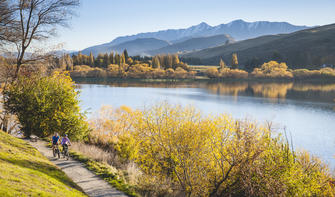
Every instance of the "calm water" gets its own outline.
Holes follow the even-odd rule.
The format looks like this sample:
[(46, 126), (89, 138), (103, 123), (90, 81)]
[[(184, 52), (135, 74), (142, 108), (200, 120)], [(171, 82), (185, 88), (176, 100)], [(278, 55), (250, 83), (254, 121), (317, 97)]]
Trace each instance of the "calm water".
[(205, 113), (215, 114), (220, 113), (227, 113), (236, 118), (248, 118), (260, 122), (269, 121), (273, 122), (274, 127), (280, 131), (286, 130), (287, 133), (291, 133), (295, 149), (305, 149), (320, 157), (327, 162), (334, 168), (335, 166), (335, 95), (335, 84), (313, 84), (291, 83), (250, 83), (246, 82), (222, 83), (178, 83), (174, 84), (158, 83), (112, 83), (82, 82), (77, 86), (81, 91), (82, 108), (88, 111), (90, 116), (102, 106), (109, 105), (116, 107), (124, 105), (139, 109), (161, 102), (167, 101), (172, 104), (193, 105)]

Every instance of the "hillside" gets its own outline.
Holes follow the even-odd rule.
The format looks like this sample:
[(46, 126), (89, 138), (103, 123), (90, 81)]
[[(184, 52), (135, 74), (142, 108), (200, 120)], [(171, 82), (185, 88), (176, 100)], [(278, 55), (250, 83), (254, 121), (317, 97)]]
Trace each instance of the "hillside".
[(47, 159), (43, 156), (38, 151), (22, 140), (18, 139), (7, 134), (0, 130), (0, 196), (75, 196), (85, 196), (82, 192), (78, 191), (79, 188), (60, 170)]
[(168, 41), (175, 42), (182, 40), (187, 39), (194, 37), (201, 37), (217, 35), (223, 34), (227, 34), (231, 36), (237, 40), (241, 40), (248, 39), (264, 35), (284, 33), (289, 33), (300, 30), (308, 28), (307, 26), (297, 26), (290, 24), (286, 22), (272, 22), (266, 21), (248, 22), (241, 20), (236, 20), (226, 24), (222, 24), (215, 26), (211, 26), (203, 22), (197, 25), (193, 26), (183, 29), (171, 29), (154, 32), (140, 33), (135, 35), (127, 36), (122, 36), (115, 39), (108, 44), (113, 45), (139, 38), (155, 38)]
[[(264, 35), (271, 35), (283, 33), (289, 33), (308, 28), (307, 26), (297, 26), (284, 22), (270, 22), (266, 21), (248, 22), (241, 20), (236, 20), (229, 23), (215, 26), (211, 26), (203, 22), (185, 29), (171, 29), (154, 32), (141, 33), (134, 35), (121, 36), (116, 38), (111, 42), (86, 48), (82, 50), (82, 53), (88, 55), (91, 51), (94, 54), (110, 52), (114, 50), (118, 51), (123, 48), (127, 47), (128, 52), (131, 51), (132, 55), (140, 54), (145, 51), (149, 51), (164, 47), (163, 45), (157, 48), (155, 44), (159, 45), (159, 39), (161, 45), (164, 42), (176, 44), (188, 40), (195, 38), (204, 37), (226, 34), (237, 40), (243, 40), (253, 38)], [(138, 45), (139, 41), (144, 43), (144, 49), (139, 49)], [(145, 40), (149, 38), (157, 40)], [(136, 41), (133, 43), (129, 41)]]
[(238, 55), (240, 65), (244, 65), (254, 63), (260, 64), (270, 60), (282, 61), (287, 62), (291, 68), (300, 68), (305, 67), (310, 68), (314, 68), (324, 64), (330, 64), (335, 65), (335, 24), (334, 24), (313, 28), (289, 34), (274, 35), (270, 36), (265, 36), (238, 42), (232, 44), (206, 49), (200, 51), (183, 54), (183, 58), (199, 58), (203, 64), (217, 64), (221, 58), (228, 63), (230, 63), (232, 53), (237, 53)]
[(184, 52), (204, 49), (206, 48), (213, 47), (225, 44), (226, 42), (230, 43), (234, 43), (234, 39), (228, 35), (224, 34), (219, 35), (206, 37), (192, 38), (185, 41), (180, 42), (155, 50), (150, 51), (147, 53), (151, 55), (162, 54)]
[(141, 38), (134, 40), (125, 42), (114, 46), (105, 45), (101, 45), (97, 47), (89, 48), (86, 49), (82, 51), (82, 54), (89, 55), (92, 50), (93, 55), (97, 55), (100, 53), (108, 53), (112, 51), (120, 53), (122, 53), (124, 49), (127, 49), (129, 55), (142, 55), (147, 51), (148, 51), (161, 48), (169, 45), (170, 44), (166, 41), (153, 38)]

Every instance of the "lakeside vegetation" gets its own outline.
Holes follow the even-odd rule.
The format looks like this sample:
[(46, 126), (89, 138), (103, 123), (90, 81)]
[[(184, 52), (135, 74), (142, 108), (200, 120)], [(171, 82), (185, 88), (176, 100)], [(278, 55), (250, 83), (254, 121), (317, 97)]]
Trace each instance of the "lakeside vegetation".
[(70, 197), (75, 196), (87, 196), (82, 193), (79, 187), (58, 168), (39, 152), (34, 148), (24, 141), (11, 136), (0, 130), (0, 196), (66, 196)]
[[(73, 65), (74, 65), (73, 69), (71, 72), (71, 77), (105, 77), (125, 79), (125, 78), (140, 79), (177, 79), (194, 78), (195, 72), (191, 70), (188, 65), (180, 61), (178, 55), (158, 55), (151, 58), (146, 58), (134, 57), (134, 61), (130, 56), (129, 58), (126, 50), (120, 55), (112, 52), (111, 54), (98, 55), (96, 59), (91, 52), (90, 56), (82, 55), (81, 53), (72, 56)], [(69, 68), (69, 66), (64, 64), (61, 68)], [(70, 58), (69, 56), (65, 56), (66, 60)], [(60, 61), (63, 62), (69, 62), (67, 61)]]
[[(107, 107), (101, 109), (96, 116), (89, 121), (80, 110), (78, 96), (72, 80), (65, 71), (69, 71), (72, 77), (94, 77), (120, 79), (193, 79), (200, 76), (215, 80), (240, 79), (303, 79), (310, 78), (330, 80), (334, 78), (335, 72), (333, 68), (323, 68), (319, 70), (289, 70), (286, 64), (272, 61), (246, 71), (244, 67), (239, 65), (238, 54), (233, 53), (229, 67), (221, 60), (218, 67), (212, 67), (207, 69), (191, 67), (179, 60), (177, 55), (158, 55), (151, 58), (145, 57), (129, 57), (126, 50), (121, 54), (101, 54), (96, 57), (79, 54), (71, 57), (67, 55), (60, 57), (50, 55), (28, 54), (30, 44), (46, 39), (52, 35), (56, 26), (64, 25), (79, 2), (75, 0), (36, 0), (27, 2), (18, 1), (12, 5), (5, 1), (0, 1), (0, 15), (5, 17), (5, 21), (0, 17), (0, 47), (4, 42), (8, 48), (18, 49), (12, 58), (0, 58), (2, 88), (4, 109), (1, 114), (1, 126), (9, 132), (8, 125), (9, 117), (13, 117), (16, 127), (28, 138), (32, 135), (48, 137), (54, 133), (68, 134), (75, 143), (71, 153), (74, 158), (86, 164), (88, 168), (117, 188), (132, 196), (335, 196), (334, 176), (327, 165), (307, 152), (294, 150), (284, 136), (273, 130), (271, 124), (263, 124), (247, 120), (238, 120), (226, 114), (214, 116), (202, 114), (194, 108), (162, 103), (143, 110), (134, 110), (125, 106), (115, 109)], [(48, 160), (26, 143), (0, 131), (0, 194), (5, 196), (32, 195), (82, 196), (76, 185)], [(253, 84), (252, 89), (255, 93), (271, 98), (285, 97), (288, 89), (294, 88), (291, 83), (276, 85)], [(232, 88), (234, 95), (250, 86), (243, 84)], [(231, 92), (229, 88), (218, 86), (211, 89)]]
[(229, 66), (221, 59), (218, 66), (190, 66), (180, 60), (177, 54), (173, 54), (159, 55), (151, 57), (129, 57), (126, 50), (120, 55), (116, 53), (104, 54), (100, 54), (95, 58), (92, 53), (88, 56), (80, 53), (71, 57), (68, 55), (55, 59), (60, 70), (67, 70), (71, 72), (71, 77), (78, 78), (98, 78), (131, 79), (199, 79), (222, 80), (238, 79), (247, 80), (305, 80), (326, 81), (335, 79), (335, 69), (328, 67), (318, 69), (320, 70), (297, 69), (289, 69), (285, 62), (281, 62), (271, 61), (255, 66), (250, 70), (247, 65), (239, 66), (238, 58), (238, 54), (234, 53)]
[[(25, 116), (18, 118), (21, 125), (34, 125), (42, 122), (45, 127), (35, 127), (24, 134), (34, 134), (42, 137), (52, 134), (53, 130), (43, 134), (44, 129), (48, 131), (48, 126), (57, 123), (58, 132), (70, 134), (72, 139), (77, 139), (79, 144), (83, 144), (72, 153), (75, 158), (83, 162), (92, 170), (116, 187), (134, 196), (174, 196), (178, 195), (197, 196), (263, 196), (281, 195), (286, 196), (294, 195), (311, 196), (321, 194), (325, 196), (333, 195), (335, 191), (332, 186), (333, 176), (327, 166), (319, 159), (306, 152), (295, 152), (285, 138), (274, 131), (270, 124), (266, 125), (260, 124), (246, 120), (237, 120), (225, 114), (214, 116), (207, 116), (190, 107), (185, 108), (164, 103), (142, 110), (133, 110), (127, 107), (121, 107), (120, 109), (104, 108), (89, 121), (81, 124), (88, 124), (90, 129), (86, 127), (74, 127), (75, 133), (69, 128), (69, 120), (75, 120), (81, 116), (77, 110), (76, 94), (73, 93), (74, 87), (70, 78), (63, 74), (55, 73), (51, 76), (33, 77), (23, 80), (36, 85), (23, 87), (18, 80), (9, 87), (6, 101), (12, 105), (5, 104), (8, 110), (20, 103), (21, 99), (31, 97), (41, 99), (36, 101), (26, 102), (23, 109), (30, 109), (38, 103), (40, 107), (35, 107), (38, 113), (62, 114), (62, 116), (55, 116), (56, 120), (47, 116), (38, 116), (38, 120)], [(57, 108), (50, 107), (54, 101), (48, 99), (51, 91), (52, 97), (62, 100), (64, 94), (74, 103), (60, 102)], [(101, 157), (83, 149), (86, 145), (106, 152)], [(106, 153), (111, 156), (104, 159)], [(52, 87), (58, 87), (57, 91)], [(66, 119), (70, 117), (75, 119)]]
[(134, 161), (143, 174), (137, 178), (142, 181), (136, 187), (143, 194), (157, 195), (215, 196), (268, 196), (279, 195), (288, 196), (292, 195), (307, 196), (319, 195), (324, 196), (335, 194), (331, 185), (332, 176), (328, 168), (319, 159), (304, 152), (294, 152), (283, 136), (274, 133), (270, 125), (263, 125), (245, 120), (236, 120), (225, 114), (217, 116), (204, 116), (194, 109), (162, 104), (149, 109), (139, 111), (124, 107), (114, 110), (110, 108), (103, 108), (98, 115), (91, 123), (93, 129), (88, 142), (117, 153), (125, 161)]

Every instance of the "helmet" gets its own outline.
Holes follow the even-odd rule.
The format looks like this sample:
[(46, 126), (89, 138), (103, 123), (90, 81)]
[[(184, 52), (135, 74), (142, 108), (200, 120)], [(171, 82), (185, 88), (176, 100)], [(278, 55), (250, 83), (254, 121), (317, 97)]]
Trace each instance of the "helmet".
[(68, 135), (66, 134), (63, 136), (68, 137)]

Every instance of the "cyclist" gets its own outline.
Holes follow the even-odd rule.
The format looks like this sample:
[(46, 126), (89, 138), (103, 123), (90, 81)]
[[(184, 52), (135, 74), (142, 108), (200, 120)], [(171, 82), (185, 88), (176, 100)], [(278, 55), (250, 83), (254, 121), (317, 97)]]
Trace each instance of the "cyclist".
[(52, 138), (52, 147), (53, 153), (56, 147), (57, 145), (58, 147), (60, 136), (57, 134), (59, 133), (55, 133), (53, 137)]
[(67, 134), (66, 133), (62, 139), (61, 144), (63, 148), (63, 154), (65, 158), (65, 150), (68, 150), (68, 146), (71, 146), (71, 143), (69, 139)]

